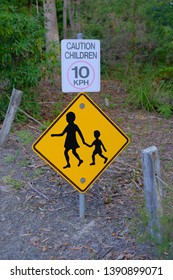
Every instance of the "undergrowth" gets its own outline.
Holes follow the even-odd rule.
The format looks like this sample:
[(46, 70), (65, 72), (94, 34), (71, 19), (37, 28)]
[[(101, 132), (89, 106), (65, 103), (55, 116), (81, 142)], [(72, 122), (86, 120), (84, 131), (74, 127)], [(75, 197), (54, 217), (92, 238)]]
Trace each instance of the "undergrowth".
[(154, 229), (154, 233), (152, 236), (148, 228), (149, 221), (147, 212), (145, 204), (145, 199), (136, 192), (135, 197), (137, 202), (138, 212), (131, 222), (130, 229), (131, 227), (131, 232), (136, 238), (140, 242), (149, 244), (154, 248), (153, 252), (154, 258), (161, 259), (166, 259), (173, 260), (173, 208), (172, 204), (173, 200), (173, 192), (171, 187), (164, 183), (164, 195), (162, 198), (163, 215), (161, 217), (159, 222), (160, 224), (160, 228), (159, 232), (161, 237), (162, 238), (158, 239), (158, 229), (156, 226)]
[(122, 65), (117, 66), (116, 74), (115, 74), (118, 79), (122, 80), (125, 86), (128, 93), (128, 97), (126, 100), (125, 104), (129, 105), (133, 108), (142, 108), (148, 111), (155, 111), (163, 115), (168, 118), (172, 115), (173, 111), (173, 67), (158, 66), (148, 65), (143, 66), (142, 64), (133, 64), (128, 67), (122, 67)]

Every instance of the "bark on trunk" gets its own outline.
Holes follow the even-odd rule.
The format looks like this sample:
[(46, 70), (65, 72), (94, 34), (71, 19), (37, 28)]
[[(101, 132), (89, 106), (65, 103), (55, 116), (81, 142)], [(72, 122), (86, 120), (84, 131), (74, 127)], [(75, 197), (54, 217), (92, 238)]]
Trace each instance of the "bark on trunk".
[(53, 49), (58, 53), (59, 45), (59, 39), (58, 24), (56, 10), (56, 5), (55, 0), (44, 0), (44, 16), (45, 20), (46, 36), (46, 50), (47, 52)]

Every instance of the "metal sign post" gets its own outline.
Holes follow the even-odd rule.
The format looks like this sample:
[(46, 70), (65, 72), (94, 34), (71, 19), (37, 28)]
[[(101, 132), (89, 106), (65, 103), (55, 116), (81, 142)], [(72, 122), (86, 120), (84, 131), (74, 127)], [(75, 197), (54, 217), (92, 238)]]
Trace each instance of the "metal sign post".
[[(85, 194), (79, 193), (79, 215), (80, 219), (84, 219), (85, 217)], [(84, 35), (83, 37), (83, 33), (78, 33), (77, 35), (77, 39), (83, 39)]]
[(79, 217), (82, 219), (86, 218), (85, 217), (85, 194), (79, 193), (79, 209), (80, 213), (79, 211)]

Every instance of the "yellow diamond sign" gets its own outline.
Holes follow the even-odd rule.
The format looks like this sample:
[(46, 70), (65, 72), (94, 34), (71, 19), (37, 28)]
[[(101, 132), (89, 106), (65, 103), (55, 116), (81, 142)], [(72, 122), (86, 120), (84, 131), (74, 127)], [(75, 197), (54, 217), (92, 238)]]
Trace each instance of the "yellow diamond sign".
[(108, 166), (113, 160), (129, 143), (129, 138), (125, 134), (85, 93), (80, 93), (40, 136), (33, 145), (33, 150), (54, 169), (80, 192), (85, 193), (98, 177)]

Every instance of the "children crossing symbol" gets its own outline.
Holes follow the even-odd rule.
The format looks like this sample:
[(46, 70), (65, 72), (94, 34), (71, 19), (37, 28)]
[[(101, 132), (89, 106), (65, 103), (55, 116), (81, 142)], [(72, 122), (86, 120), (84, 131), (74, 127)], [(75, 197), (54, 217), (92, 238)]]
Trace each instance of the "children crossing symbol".
[(127, 136), (85, 93), (80, 93), (67, 107), (54, 121), (36, 141), (33, 145), (33, 150), (44, 160), (59, 173), (81, 193), (85, 193), (89, 188), (114, 159), (129, 143), (129, 139)]

